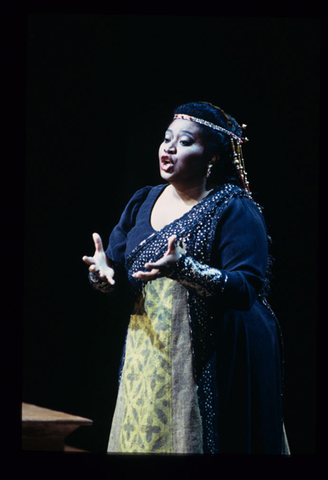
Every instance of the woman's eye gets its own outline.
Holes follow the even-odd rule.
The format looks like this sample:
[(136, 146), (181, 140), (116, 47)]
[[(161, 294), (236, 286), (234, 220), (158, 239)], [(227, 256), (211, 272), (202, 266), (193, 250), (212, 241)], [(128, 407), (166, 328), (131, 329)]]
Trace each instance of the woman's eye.
[(192, 145), (191, 144), (192, 142), (188, 139), (189, 140), (185, 139), (181, 139), (180, 141), (181, 145), (186, 146)]
[(170, 138), (168, 137), (164, 137), (164, 143), (166, 143), (170, 142)]

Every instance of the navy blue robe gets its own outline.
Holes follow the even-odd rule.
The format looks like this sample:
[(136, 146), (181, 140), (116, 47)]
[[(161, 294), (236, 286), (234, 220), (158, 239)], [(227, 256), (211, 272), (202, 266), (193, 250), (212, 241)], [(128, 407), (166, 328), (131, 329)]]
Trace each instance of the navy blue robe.
[[(268, 262), (268, 245), (266, 228), (262, 213), (256, 204), (248, 196), (236, 195), (224, 205), (217, 223), (209, 263), (209, 267), (219, 270), (225, 277), (224, 289), (213, 296), (212, 300), (214, 321), (216, 330), (215, 341), (217, 368), (217, 453), (261, 453), (280, 454), (282, 450), (282, 395), (280, 330), (276, 318), (267, 303), (262, 291), (265, 280)], [(151, 212), (155, 202), (165, 187), (165, 184), (154, 187), (146, 187), (136, 192), (126, 207), (117, 226), (113, 230), (106, 253), (114, 265), (119, 285), (127, 285), (125, 270), (127, 258), (140, 243), (155, 232), (150, 223)]]

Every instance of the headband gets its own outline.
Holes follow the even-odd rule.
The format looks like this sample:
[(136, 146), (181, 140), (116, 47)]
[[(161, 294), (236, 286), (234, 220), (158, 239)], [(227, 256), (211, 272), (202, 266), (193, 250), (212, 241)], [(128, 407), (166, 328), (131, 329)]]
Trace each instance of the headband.
[(201, 119), (191, 116), (184, 114), (175, 114), (173, 119), (177, 119), (177, 118), (181, 119), (188, 120), (204, 125), (221, 132), (226, 134), (233, 138), (233, 139), (238, 141), (239, 143), (243, 142), (242, 138), (238, 137), (237, 135), (230, 131), (222, 127), (202, 119)]

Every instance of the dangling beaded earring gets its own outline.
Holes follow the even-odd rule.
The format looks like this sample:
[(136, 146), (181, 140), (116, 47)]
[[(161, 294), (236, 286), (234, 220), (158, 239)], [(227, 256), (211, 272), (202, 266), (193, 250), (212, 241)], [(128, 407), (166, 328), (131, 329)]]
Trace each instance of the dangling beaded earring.
[(209, 164), (208, 167), (206, 175), (206, 179), (208, 179), (210, 177), (212, 168), (213, 166), (213, 164)]
[[(245, 164), (242, 151), (242, 143), (248, 141), (248, 138), (244, 137), (240, 140), (241, 139), (235, 140), (231, 135), (230, 139), (232, 148), (233, 156), (233, 162), (235, 165), (238, 172), (240, 178), (245, 189), (250, 193), (249, 183), (247, 178), (247, 174), (245, 168)], [(242, 129), (245, 129), (248, 125), (242, 124)]]

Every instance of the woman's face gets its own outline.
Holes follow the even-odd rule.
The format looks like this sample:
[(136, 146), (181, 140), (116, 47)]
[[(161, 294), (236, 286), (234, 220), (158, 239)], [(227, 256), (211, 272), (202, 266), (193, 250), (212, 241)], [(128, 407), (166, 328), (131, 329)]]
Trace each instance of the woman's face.
[(171, 183), (178, 183), (187, 185), (191, 185), (203, 181), (206, 175), (207, 167), (204, 154), (204, 147), (200, 133), (197, 124), (188, 120), (177, 119), (172, 122), (165, 133), (164, 140), (159, 149), (159, 162), (161, 177), (165, 180)]

